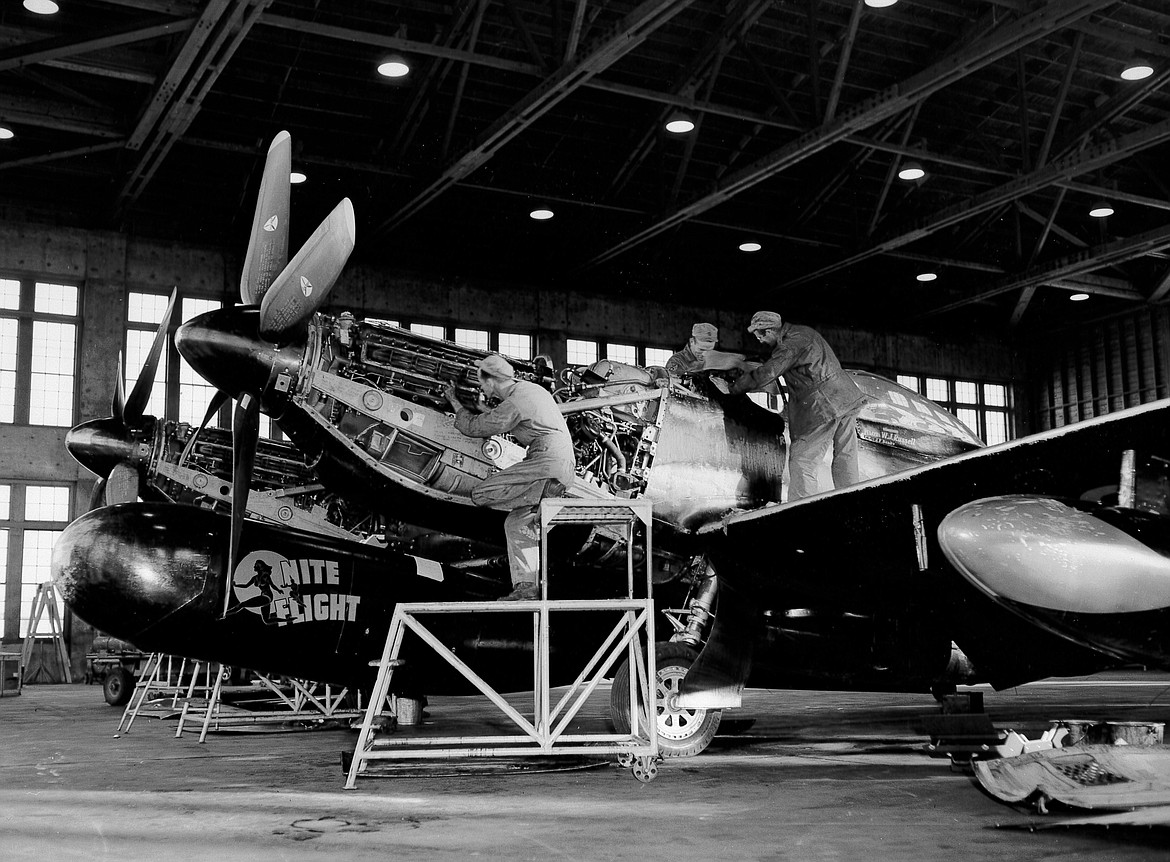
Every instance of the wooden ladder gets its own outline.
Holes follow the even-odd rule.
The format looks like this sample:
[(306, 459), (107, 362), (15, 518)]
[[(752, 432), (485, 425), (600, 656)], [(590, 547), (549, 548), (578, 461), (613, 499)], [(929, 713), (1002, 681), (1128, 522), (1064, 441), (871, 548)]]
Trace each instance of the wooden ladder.
[(72, 683), (70, 664), (63, 637), (63, 628), (54, 586), (50, 580), (37, 585), (36, 592), (30, 612), (26, 636), (23, 644), (21, 656), (21, 665), (24, 683), (34, 682), (36, 678), (47, 670), (43, 661), (30, 674), (29, 667), (35, 641), (38, 636), (38, 628), (46, 610), (50, 631), (49, 635), (52, 639), (56, 654), (61, 664), (65, 682)]

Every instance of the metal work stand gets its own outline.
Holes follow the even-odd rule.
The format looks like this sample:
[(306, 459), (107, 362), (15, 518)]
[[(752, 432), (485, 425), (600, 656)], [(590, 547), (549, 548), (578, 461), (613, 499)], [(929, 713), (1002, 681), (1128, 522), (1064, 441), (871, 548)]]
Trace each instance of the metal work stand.
[[(541, 502), (541, 596), (539, 600), (508, 602), (445, 602), (400, 604), (396, 607), (380, 661), (370, 663), (380, 668), (349, 766), (345, 788), (353, 789), (358, 775), (371, 760), (418, 758), (427, 759), (575, 754), (612, 754), (641, 781), (650, 781), (657, 773), (658, 745), (655, 709), (655, 648), (652, 588), (651, 503), (643, 500), (583, 500), (559, 498)], [(520, 733), (457, 737), (389, 737), (377, 736), (378, 716), (388, 700), (393, 671), (404, 663), (398, 656), (408, 628), (460, 673), (516, 725)], [(531, 719), (519, 712), (426, 627), (421, 619), (431, 614), (528, 613), (533, 617), (533, 711)], [(597, 600), (549, 600), (548, 535), (556, 526), (565, 524), (606, 525), (624, 530), (627, 556), (626, 596)], [(550, 695), (549, 638), (552, 616), (561, 611), (620, 612), (620, 619), (555, 706)], [(567, 727), (624, 653), (631, 668), (629, 715), (641, 720), (632, 720), (630, 733), (566, 733)], [(635, 578), (635, 541), (638, 524), (645, 528), (645, 580)]]
[[(161, 653), (150, 653), (117, 727), (120, 732), (129, 732), (135, 720), (144, 709), (152, 710), (151, 714), (158, 715), (158, 706), (162, 706), (165, 712), (170, 713), (179, 708), (180, 699), (190, 700), (195, 697), (196, 689), (200, 687), (207, 696), (213, 689), (211, 663), (183, 658)], [(187, 683), (183, 683), (190, 660), (191, 674)], [(204, 674), (204, 683), (199, 687), (198, 682), (201, 666)], [(178, 661), (178, 672), (174, 673), (174, 665)], [(169, 704), (163, 704), (169, 695)]]

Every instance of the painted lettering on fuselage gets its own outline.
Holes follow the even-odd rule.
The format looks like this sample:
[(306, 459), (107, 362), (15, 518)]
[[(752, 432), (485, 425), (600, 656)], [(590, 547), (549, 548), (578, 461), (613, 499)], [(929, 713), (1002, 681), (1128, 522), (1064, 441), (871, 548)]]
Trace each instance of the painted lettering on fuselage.
[(232, 581), (234, 608), (238, 611), (247, 611), (259, 615), (266, 624), (279, 626), (315, 622), (355, 622), (361, 597), (342, 590), (338, 561), (316, 558), (288, 559), (273, 551), (257, 550), (246, 555), (236, 567)]

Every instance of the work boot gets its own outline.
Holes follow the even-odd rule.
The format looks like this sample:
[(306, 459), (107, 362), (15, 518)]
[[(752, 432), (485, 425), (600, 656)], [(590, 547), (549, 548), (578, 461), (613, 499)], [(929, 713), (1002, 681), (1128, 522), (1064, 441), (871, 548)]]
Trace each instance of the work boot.
[(497, 600), (500, 601), (523, 601), (539, 599), (539, 588), (537, 584), (533, 583), (522, 582), (514, 585), (513, 591)]

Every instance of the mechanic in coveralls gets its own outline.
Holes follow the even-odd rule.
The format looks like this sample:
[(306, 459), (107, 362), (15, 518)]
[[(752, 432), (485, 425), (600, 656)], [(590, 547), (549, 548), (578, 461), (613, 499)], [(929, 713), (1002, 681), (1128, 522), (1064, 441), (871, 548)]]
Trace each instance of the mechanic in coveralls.
[(772, 350), (770, 357), (757, 368), (745, 372), (731, 384), (732, 395), (762, 389), (782, 375), (788, 387), (788, 424), (791, 440), (789, 455), (790, 486), (788, 500), (798, 499), (820, 492), (817, 481), (818, 468), (828, 448), (832, 444), (832, 479), (835, 488), (842, 488), (859, 481), (856, 418), (864, 402), (864, 395), (841, 366), (832, 349), (820, 334), (810, 327), (784, 322), (778, 313), (762, 310), (753, 315), (747, 330)]
[(665, 368), (671, 377), (681, 378), (685, 374), (703, 369), (704, 359), (707, 353), (715, 347), (718, 337), (718, 329), (711, 323), (695, 323), (692, 328), (691, 336), (686, 346), (680, 351), (675, 353), (666, 361)]
[(466, 436), (481, 438), (507, 433), (528, 450), (524, 459), (486, 478), (472, 492), (472, 501), (479, 506), (510, 510), (504, 525), (513, 591), (499, 600), (512, 601), (539, 598), (539, 501), (544, 498), (562, 496), (576, 474), (572, 441), (565, 420), (551, 394), (538, 384), (515, 379), (513, 367), (499, 354), (491, 354), (477, 363), (479, 385), (485, 397), (501, 399), (496, 407), (477, 415), (459, 403), (454, 385), (448, 382), (443, 394), (456, 414), (455, 427)]

